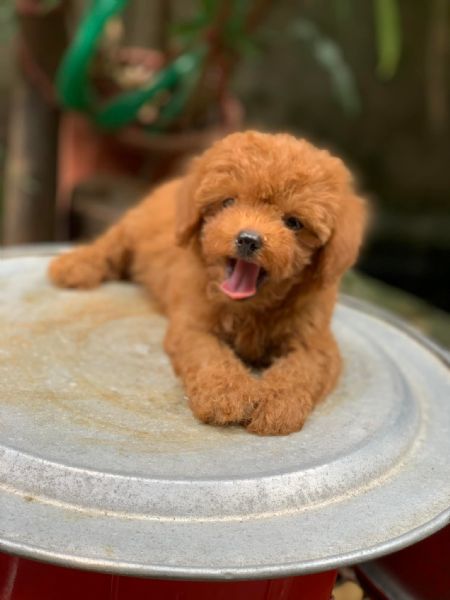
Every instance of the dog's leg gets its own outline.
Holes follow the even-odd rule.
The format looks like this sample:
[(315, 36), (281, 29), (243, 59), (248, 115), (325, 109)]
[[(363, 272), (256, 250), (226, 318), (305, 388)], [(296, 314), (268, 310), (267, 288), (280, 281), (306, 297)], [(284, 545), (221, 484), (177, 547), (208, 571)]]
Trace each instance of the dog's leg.
[(341, 361), (338, 348), (333, 336), (329, 333), (324, 335), (317, 341), (315, 346), (307, 349), (300, 344), (288, 355), (279, 359), (269, 368), (265, 371), (261, 379), (261, 400), (255, 410), (247, 427), (249, 431), (262, 435), (278, 435), (287, 434), (301, 429), (307, 417), (317, 402), (333, 389), (339, 376), (341, 368)]
[(197, 418), (204, 422), (217, 424), (240, 423), (248, 420), (258, 400), (258, 381), (235, 355), (232, 350), (212, 334), (198, 329), (181, 322), (171, 321), (165, 342), (165, 349), (171, 358), (174, 369), (182, 379), (191, 409)]
[[(179, 184), (177, 179), (161, 186), (153, 191), (123, 216), (121, 220), (91, 244), (77, 248), (54, 259), (49, 268), (49, 275), (53, 282), (63, 287), (82, 288), (92, 288), (104, 281), (124, 278), (129, 276), (135, 279), (134, 267), (139, 253), (142, 259), (142, 248), (146, 247), (144, 270), (148, 268), (155, 254), (157, 265), (162, 252), (172, 260), (174, 249), (174, 240), (171, 231), (173, 227), (173, 207)], [(152, 247), (155, 251), (152, 256)]]
[(49, 269), (50, 279), (56, 284), (62, 287), (89, 289), (96, 286), (104, 281), (121, 278), (126, 270), (129, 257), (129, 250), (122, 221), (121, 221), (90, 245), (81, 246), (69, 252), (56, 257), (51, 263)]

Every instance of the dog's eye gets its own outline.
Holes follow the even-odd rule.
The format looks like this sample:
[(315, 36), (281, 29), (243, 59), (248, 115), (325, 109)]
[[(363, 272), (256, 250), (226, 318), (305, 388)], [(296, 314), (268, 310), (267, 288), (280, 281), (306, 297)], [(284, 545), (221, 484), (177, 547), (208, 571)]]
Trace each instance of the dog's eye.
[(222, 205), (223, 207), (227, 207), (233, 205), (235, 201), (236, 200), (232, 197), (228, 197), (222, 201)]
[(300, 230), (303, 226), (301, 222), (297, 217), (293, 216), (284, 216), (283, 220), (286, 226), (290, 229), (294, 231), (296, 231)]

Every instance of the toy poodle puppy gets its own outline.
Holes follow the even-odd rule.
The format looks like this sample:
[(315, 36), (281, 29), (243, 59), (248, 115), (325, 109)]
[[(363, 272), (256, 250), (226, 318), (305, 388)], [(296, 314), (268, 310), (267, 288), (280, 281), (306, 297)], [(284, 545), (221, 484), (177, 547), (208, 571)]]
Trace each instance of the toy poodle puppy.
[(203, 422), (215, 424), (242, 423), (249, 431), (263, 435), (287, 434), (299, 430), (316, 403), (335, 387), (341, 368), (340, 352), (329, 326), (341, 276), (357, 259), (365, 222), (365, 204), (354, 192), (350, 175), (340, 160), (304, 141), (285, 134), (272, 135), (250, 131), (231, 135), (219, 141), (193, 162), (186, 176), (160, 186), (96, 241), (53, 259), (49, 269), (50, 279), (59, 286), (88, 289), (108, 280), (128, 278), (146, 287), (170, 319), (164, 344), (175, 371), (181, 378), (193, 413)]

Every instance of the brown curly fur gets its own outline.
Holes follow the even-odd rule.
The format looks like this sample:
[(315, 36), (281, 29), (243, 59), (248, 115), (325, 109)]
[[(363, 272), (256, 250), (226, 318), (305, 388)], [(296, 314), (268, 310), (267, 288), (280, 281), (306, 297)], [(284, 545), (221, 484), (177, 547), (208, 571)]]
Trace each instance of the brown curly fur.
[[(176, 372), (181, 378), (193, 412), (202, 421), (215, 424), (242, 423), (252, 432), (260, 434), (286, 434), (300, 429), (316, 403), (335, 387), (341, 368), (339, 351), (329, 327), (340, 277), (356, 260), (365, 223), (364, 203), (355, 195), (349, 173), (340, 160), (306, 142), (285, 134), (269, 135), (250, 131), (231, 135), (220, 141), (193, 162), (187, 176), (160, 186), (95, 242), (53, 259), (49, 270), (50, 278), (58, 285), (75, 288), (91, 288), (104, 281), (127, 277), (145, 286), (160, 303), (169, 320), (165, 346)], [(231, 300), (218, 287), (224, 279), (227, 257), (235, 255), (235, 235), (244, 228), (256, 230), (263, 236), (264, 244), (254, 260), (269, 273), (254, 297), (243, 300)], [(304, 226), (298, 233), (288, 229), (282, 219), (285, 214), (299, 217)], [(230, 196), (236, 199), (233, 205), (222, 208), (222, 201)]]

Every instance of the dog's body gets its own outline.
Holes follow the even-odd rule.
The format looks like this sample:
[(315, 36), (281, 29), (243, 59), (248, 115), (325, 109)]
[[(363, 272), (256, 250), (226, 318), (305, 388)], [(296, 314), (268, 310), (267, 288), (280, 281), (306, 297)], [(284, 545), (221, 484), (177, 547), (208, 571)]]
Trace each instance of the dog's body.
[(161, 186), (98, 240), (53, 260), (49, 274), (57, 285), (87, 289), (104, 281), (128, 277), (146, 287), (170, 319), (165, 344), (176, 373), (181, 377), (194, 414), (203, 421), (217, 424), (244, 423), (250, 431), (261, 434), (284, 434), (300, 429), (314, 405), (334, 387), (340, 372), (340, 354), (329, 327), (340, 277), (356, 260), (364, 223), (364, 204), (353, 194), (350, 178), (341, 161), (303, 141), (287, 136), (251, 132), (229, 135), (196, 160), (187, 176)]

